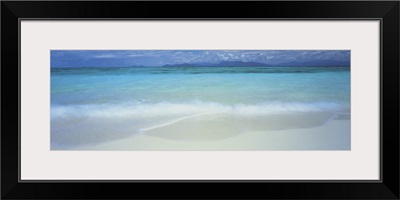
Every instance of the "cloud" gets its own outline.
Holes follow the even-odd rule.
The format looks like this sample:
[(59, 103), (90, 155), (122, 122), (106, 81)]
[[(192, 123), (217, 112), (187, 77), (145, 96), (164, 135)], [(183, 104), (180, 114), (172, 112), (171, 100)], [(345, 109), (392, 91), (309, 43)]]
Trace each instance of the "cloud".
[(115, 58), (118, 56), (111, 54), (99, 54), (101, 55), (96, 55), (92, 57), (94, 58)]

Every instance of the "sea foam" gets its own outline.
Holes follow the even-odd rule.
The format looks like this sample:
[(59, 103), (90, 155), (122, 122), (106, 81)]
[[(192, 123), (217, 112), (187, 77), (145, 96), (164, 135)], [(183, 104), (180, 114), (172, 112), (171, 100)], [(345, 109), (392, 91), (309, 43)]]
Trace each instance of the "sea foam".
[(150, 104), (151, 103), (134, 103), (112, 104), (100, 104), (78, 105), (51, 105), (51, 119), (74, 117), (85, 117), (108, 118), (131, 117), (148, 117), (182, 115), (188, 115), (206, 113), (225, 114), (229, 114), (241, 116), (257, 116), (279, 114), (288, 114), (302, 112), (343, 112), (347, 107), (333, 102), (289, 102), (285, 103), (277, 102), (266, 102), (258, 104), (238, 104), (230, 105), (218, 103), (194, 101), (195, 102), (183, 103), (171, 103), (167, 102)]

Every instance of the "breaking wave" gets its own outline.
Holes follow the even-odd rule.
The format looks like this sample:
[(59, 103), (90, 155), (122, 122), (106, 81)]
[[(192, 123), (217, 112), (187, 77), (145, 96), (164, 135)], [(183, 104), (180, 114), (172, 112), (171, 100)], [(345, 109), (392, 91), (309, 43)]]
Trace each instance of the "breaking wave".
[(229, 114), (241, 116), (256, 116), (280, 114), (285, 114), (305, 112), (342, 112), (350, 109), (349, 107), (338, 103), (330, 102), (310, 102), (306, 103), (302, 102), (292, 102), (288, 103), (274, 102), (268, 102), (257, 104), (236, 104), (232, 105), (210, 102), (204, 102), (194, 101), (196, 102), (184, 103), (171, 103), (167, 102), (150, 104), (150, 103), (99, 104), (79, 105), (51, 105), (51, 118), (53, 119), (69, 117), (90, 117), (103, 118), (136, 117), (158, 117), (180, 115), (186, 115), (206, 113), (214, 113)]

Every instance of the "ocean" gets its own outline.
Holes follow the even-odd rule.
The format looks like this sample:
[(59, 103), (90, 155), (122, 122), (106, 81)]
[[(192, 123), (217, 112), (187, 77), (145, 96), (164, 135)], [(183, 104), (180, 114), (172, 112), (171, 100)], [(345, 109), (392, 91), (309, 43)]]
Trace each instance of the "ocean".
[[(317, 144), (318, 140), (305, 144), (300, 147), (291, 148), (289, 144), (280, 146), (280, 150), (290, 150), (315, 149), (320, 150), (331, 149), (350, 150), (350, 67), (252, 67), (123, 67), (51, 68), (51, 150), (69, 149), (79, 150), (128, 139), (132, 141), (139, 137), (160, 138), (157, 143), (148, 142), (145, 146), (129, 147), (133, 150), (271, 150), (271, 141), (259, 144), (263, 137), (252, 136), (257, 143), (247, 141), (247, 145), (229, 145), (230, 138), (243, 137), (247, 134), (264, 134), (284, 132), (293, 134), (325, 125), (338, 120), (346, 123), (345, 132), (331, 146), (328, 142)], [(175, 147), (171, 141), (190, 144), (196, 143), (198, 148)], [(125, 150), (126, 147), (113, 146), (114, 150)], [(218, 143), (223, 149), (217, 149)], [(282, 138), (281, 143), (286, 143)]]

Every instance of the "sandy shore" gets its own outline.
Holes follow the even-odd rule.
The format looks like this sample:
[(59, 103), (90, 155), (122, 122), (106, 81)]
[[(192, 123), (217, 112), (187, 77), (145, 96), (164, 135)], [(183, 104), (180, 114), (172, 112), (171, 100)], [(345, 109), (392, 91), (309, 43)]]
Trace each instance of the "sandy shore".
[(270, 123), (267, 123), (253, 119), (246, 121), (242, 119), (228, 116), (223, 117), (219, 116), (195, 117), (186, 119), (163, 125), (146, 128), (139, 134), (135, 134), (126, 138), (98, 144), (68, 148), (63, 148), (63, 150), (117, 150), (121, 151), (128, 150), (153, 151), (178, 151), (205, 150), (212, 151), (221, 150), (232, 151), (285, 150), (350, 150), (350, 120), (348, 115), (340, 115), (333, 117), (317, 115), (311, 120), (308, 118), (303, 120), (286, 118), (284, 122), (285, 127), (278, 122), (283, 120), (278, 117), (268, 119)]

